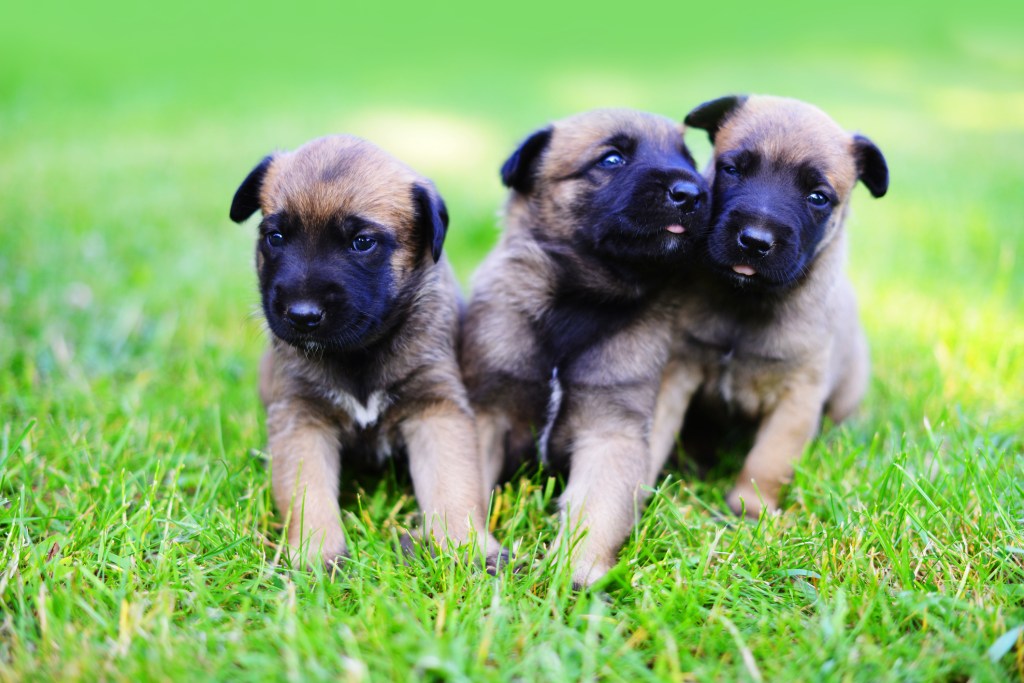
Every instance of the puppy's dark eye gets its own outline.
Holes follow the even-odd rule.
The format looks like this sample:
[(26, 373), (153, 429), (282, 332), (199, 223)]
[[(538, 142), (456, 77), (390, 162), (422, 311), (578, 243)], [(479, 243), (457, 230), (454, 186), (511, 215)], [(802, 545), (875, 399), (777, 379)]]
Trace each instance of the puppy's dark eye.
[(283, 245), (285, 240), (283, 235), (279, 232), (274, 232), (267, 234), (266, 239), (268, 246), (273, 247), (279, 247)]
[(359, 235), (353, 240), (351, 247), (354, 251), (364, 253), (371, 251), (377, 245), (377, 240), (371, 237), (363, 235)]
[(739, 169), (734, 165), (725, 165), (720, 168), (720, 171), (724, 174), (733, 177), (739, 177), (740, 173)]
[(829, 204), (830, 202), (827, 196), (820, 192), (813, 192), (807, 196), (807, 201), (813, 206), (819, 208), (823, 208)]
[(601, 168), (613, 168), (622, 166), (626, 164), (626, 160), (619, 152), (610, 152), (598, 161), (597, 166)]

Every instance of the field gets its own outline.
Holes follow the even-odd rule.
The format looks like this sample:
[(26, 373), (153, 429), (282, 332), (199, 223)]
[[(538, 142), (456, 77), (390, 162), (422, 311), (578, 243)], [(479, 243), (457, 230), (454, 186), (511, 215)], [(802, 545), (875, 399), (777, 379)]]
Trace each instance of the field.
[[(184, 2), (166, 6), (19, 3), (5, 9), (0, 31), (0, 681), (260, 680), (1024, 681), (1024, 76), (1024, 11), (981, 2), (948, 10), (921, 3), (703, 7), (643, 4), (610, 10), (549, 4), (359, 7)], [(567, 573), (543, 559), (555, 531), (555, 481), (539, 476), (508, 485), (496, 499), (495, 534), (532, 566), (492, 578), (447, 556), (403, 559), (396, 538), (414, 522), (415, 501), (401, 471), (349, 483), (342, 505), (353, 558), (336, 580), (287, 569), (280, 560), (280, 526), (270, 498), (262, 413), (255, 392), (257, 359), (265, 343), (252, 264), (253, 223), (238, 227), (226, 217), (234, 188), (264, 153), (342, 130), (370, 138), (436, 180), (453, 216), (446, 250), (464, 285), (498, 235), (499, 166), (518, 140), (550, 119), (595, 106), (634, 106), (679, 118), (703, 100), (732, 92), (763, 92), (805, 98), (876, 141), (889, 161), (893, 184), (883, 200), (857, 189), (850, 221), (850, 269), (873, 350), (873, 382), (861, 415), (825, 432), (802, 459), (779, 516), (724, 525), (717, 516), (736, 470), (728, 461), (701, 482), (678, 470), (662, 479), (612, 575), (592, 591), (574, 593)], [(687, 139), (701, 163), (709, 156), (704, 137), (693, 130)]]

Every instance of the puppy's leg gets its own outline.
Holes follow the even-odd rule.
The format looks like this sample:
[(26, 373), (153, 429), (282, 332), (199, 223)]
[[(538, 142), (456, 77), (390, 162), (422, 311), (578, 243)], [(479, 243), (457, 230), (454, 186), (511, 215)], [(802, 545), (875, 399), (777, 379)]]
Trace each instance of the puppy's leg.
[[(649, 411), (636, 411), (614, 396), (603, 393), (577, 396), (570, 400), (568, 423), (572, 436), (571, 463), (568, 481), (560, 501), (563, 513), (562, 524), (554, 550), (572, 548), (573, 580), (577, 586), (591, 585), (609, 571), (617, 562), (617, 552), (635, 524), (644, 495), (641, 488), (650, 473), (650, 446), (647, 437)], [(653, 395), (648, 402), (653, 411)]]
[(276, 505), (287, 521), (292, 564), (323, 562), (329, 566), (346, 554), (346, 542), (340, 522), (338, 499), (340, 460), (338, 429), (327, 421), (309, 413), (301, 403), (284, 400), (271, 404), (267, 411), (267, 424), (272, 464), (272, 487)]
[(826, 414), (837, 425), (855, 412), (865, 394), (869, 380), (869, 354), (867, 341), (862, 329), (857, 324), (856, 329), (850, 331), (848, 336), (835, 340), (839, 344), (844, 344), (843, 353), (840, 358), (836, 385), (826, 403)]
[(489, 561), (501, 551), (500, 546), (487, 530), (487, 508), (483, 494), (481, 464), (478, 458), (476, 433), (473, 418), (452, 402), (442, 401), (429, 406), (420, 413), (404, 421), (401, 428), (408, 452), (411, 476), (416, 496), (424, 516), (424, 524), (439, 544), (454, 546), (464, 545), (473, 536)]
[(478, 447), (478, 459), (482, 467), (482, 476), (483, 490), (485, 499), (489, 499), (491, 492), (498, 482), (504, 467), (505, 455), (505, 436), (510, 428), (508, 416), (495, 410), (481, 409), (476, 413), (476, 426)]
[(772, 412), (765, 416), (760, 425), (752, 448), (745, 461), (734, 488), (727, 496), (727, 502), (733, 513), (740, 514), (743, 509), (748, 517), (757, 518), (763, 509), (773, 512), (777, 511), (780, 489), (792, 476), (793, 466), (817, 431), (820, 421), (823, 403), (820, 390), (813, 386), (792, 387), (781, 399)]
[(655, 407), (653, 423), (650, 439), (651, 447), (651, 467), (646, 481), (650, 485), (654, 484), (666, 462), (675, 450), (677, 437), (682, 427), (683, 420), (691, 399), (700, 384), (697, 372), (681, 363), (671, 362), (664, 371)]

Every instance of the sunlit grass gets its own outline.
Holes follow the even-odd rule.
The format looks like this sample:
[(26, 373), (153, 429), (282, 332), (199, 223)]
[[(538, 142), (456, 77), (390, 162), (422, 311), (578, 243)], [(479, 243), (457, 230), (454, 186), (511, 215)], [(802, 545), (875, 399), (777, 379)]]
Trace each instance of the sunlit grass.
[[(995, 21), (938, 31), (935, 17), (893, 6), (891, 16), (913, 16), (903, 43), (844, 42), (831, 52), (828, 36), (794, 32), (789, 52), (766, 50), (780, 41), (757, 31), (774, 8), (735, 17), (738, 34), (714, 34), (694, 16), (651, 39), (650, 51), (615, 58), (622, 39), (604, 30), (516, 60), (525, 26), (464, 37), (480, 52), (425, 53), (434, 36), (401, 34), (410, 52), (376, 64), (372, 36), (311, 50), (306, 70), (290, 79), (278, 51), (241, 53), (274, 44), (257, 35), (226, 35), (219, 25), (253, 29), (253, 19), (214, 14), (196, 33), (210, 40), (191, 52), (147, 35), (96, 28), (105, 39), (75, 58), (69, 25), (2, 40), (9, 67), (0, 80), (0, 680), (911, 680), (997, 680), (1024, 676), (1014, 629), (1024, 623), (1024, 489), (1024, 316), (1024, 131), (1019, 114), (1021, 49)], [(401, 471), (353, 482), (342, 498), (353, 559), (334, 581), (281, 566), (279, 521), (271, 501), (255, 367), (266, 338), (257, 312), (252, 226), (231, 224), (226, 214), (234, 188), (261, 155), (334, 131), (366, 135), (436, 180), (453, 215), (446, 250), (464, 284), (497, 237), (498, 167), (518, 140), (548, 120), (589, 106), (634, 106), (679, 118), (703, 99), (745, 89), (804, 97), (875, 140), (890, 159), (891, 193), (878, 201), (858, 189), (850, 222), (850, 269), (872, 346), (873, 381), (860, 415), (824, 433), (801, 462), (779, 517), (727, 524), (718, 516), (736, 468), (725, 462), (701, 482), (676, 469), (659, 483), (615, 570), (594, 592), (573, 593), (569, 574), (544, 554), (556, 531), (555, 482), (541, 475), (512, 482), (495, 498), (494, 533), (518, 553), (520, 568), (493, 578), (446, 555), (402, 557), (397, 536), (414, 523), (415, 503)], [(876, 18), (860, 9), (832, 39), (874, 35)], [(689, 136), (697, 158), (706, 160), (708, 146), (695, 131)], [(550, 42), (574, 22), (536, 28)], [(281, 50), (303, 48), (300, 33), (282, 39)], [(316, 37), (340, 34), (326, 24), (308, 29)], [(172, 10), (171, 26), (191, 9)]]

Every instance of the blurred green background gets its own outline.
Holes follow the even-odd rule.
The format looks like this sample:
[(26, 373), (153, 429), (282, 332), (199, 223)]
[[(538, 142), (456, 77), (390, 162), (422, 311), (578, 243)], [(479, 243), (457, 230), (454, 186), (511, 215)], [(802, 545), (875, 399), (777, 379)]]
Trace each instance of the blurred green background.
[[(128, 358), (108, 351), (119, 340), (130, 348), (139, 325), (185, 334), (214, 348), (233, 347), (247, 365), (261, 343), (251, 260), (251, 226), (238, 228), (227, 220), (227, 206), (237, 184), (264, 153), (344, 130), (370, 138), (436, 180), (454, 216), (447, 250), (464, 283), (497, 235), (495, 216), (503, 197), (496, 170), (519, 139), (548, 120), (595, 106), (631, 106), (681, 118), (695, 104), (731, 91), (772, 93), (807, 99), (876, 141), (890, 161), (891, 194), (878, 202), (859, 189), (851, 222), (852, 271), (876, 348), (876, 366), (896, 394), (914, 384), (937, 412), (965, 402), (1003, 425), (1020, 407), (1022, 323), (1019, 304), (1024, 287), (1021, 250), (1024, 204), (1024, 4), (979, 2), (942, 7), (929, 3), (631, 3), (612, 6), (531, 2), (494, 4), (204, 3), (190, 1), (164, 5), (137, 3), (8, 3), (0, 29), (0, 353), (4, 365), (33, 375), (38, 367), (61, 366), (58, 338), (83, 373), (131, 367)], [(708, 157), (705, 139), (695, 130), (688, 139), (701, 163)], [(36, 386), (37, 379), (5, 386), (6, 391)]]

